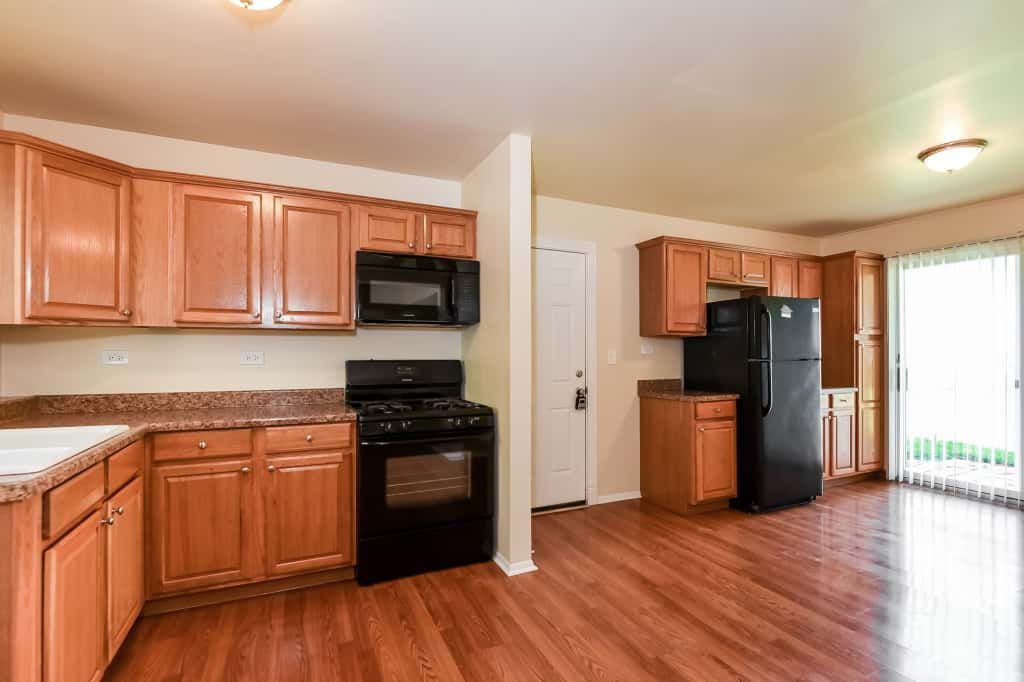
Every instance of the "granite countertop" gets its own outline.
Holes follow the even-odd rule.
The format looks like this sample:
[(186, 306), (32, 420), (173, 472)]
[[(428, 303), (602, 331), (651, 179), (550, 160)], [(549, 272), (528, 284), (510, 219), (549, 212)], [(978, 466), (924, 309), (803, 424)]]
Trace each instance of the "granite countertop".
[(350, 422), (355, 420), (356, 414), (345, 404), (343, 389), (318, 389), (311, 391), (258, 391), (150, 394), (119, 394), (111, 396), (51, 396), (4, 399), (0, 416), (6, 414), (8, 418), (0, 423), (0, 428), (28, 428), (114, 424), (129, 425), (129, 430), (42, 471), (29, 474), (0, 476), (0, 503), (17, 501), (49, 490), (150, 433), (159, 432)]
[(848, 393), (854, 393), (859, 390), (855, 387), (832, 387), (828, 388), (822, 388), (821, 393), (825, 395)]
[(729, 400), (738, 400), (738, 394), (683, 389), (681, 379), (656, 379), (652, 380), (638, 380), (638, 397), (681, 401), (688, 402), (707, 402)]

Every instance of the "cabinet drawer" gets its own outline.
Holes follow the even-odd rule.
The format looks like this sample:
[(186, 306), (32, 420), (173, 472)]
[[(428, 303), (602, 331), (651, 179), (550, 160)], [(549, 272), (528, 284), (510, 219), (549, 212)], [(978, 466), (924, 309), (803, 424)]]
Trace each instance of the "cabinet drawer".
[(735, 401), (717, 401), (715, 402), (708, 402), (696, 403), (696, 419), (714, 419), (731, 417), (735, 416)]
[(43, 535), (48, 538), (58, 536), (74, 522), (104, 498), (105, 492), (104, 466), (102, 461), (45, 494), (43, 509)]
[(280, 427), (271, 427), (266, 429), (266, 452), (282, 452), (332, 448), (341, 448), (351, 446), (352, 440), (353, 424), (349, 423), (336, 424), (303, 425)]
[(831, 394), (831, 408), (854, 408), (854, 393), (848, 393), (838, 394)]
[(107, 472), (108, 490), (112, 493), (118, 490), (125, 484), (142, 471), (145, 449), (144, 443), (140, 440), (117, 452), (108, 459)]
[(251, 429), (233, 429), (167, 433), (154, 436), (153, 461), (219, 457), (219, 456), (247, 454), (251, 451)]

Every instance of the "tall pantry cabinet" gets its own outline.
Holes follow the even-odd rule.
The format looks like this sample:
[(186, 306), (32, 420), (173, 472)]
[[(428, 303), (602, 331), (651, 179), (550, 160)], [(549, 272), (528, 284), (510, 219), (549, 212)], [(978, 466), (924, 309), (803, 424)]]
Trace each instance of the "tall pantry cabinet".
[(861, 252), (848, 252), (825, 257), (823, 268), (822, 327), (822, 383), (825, 388), (855, 386), (857, 439), (855, 467), (857, 472), (870, 472), (883, 470), (885, 462), (885, 325), (886, 308), (884, 259), (880, 255)]

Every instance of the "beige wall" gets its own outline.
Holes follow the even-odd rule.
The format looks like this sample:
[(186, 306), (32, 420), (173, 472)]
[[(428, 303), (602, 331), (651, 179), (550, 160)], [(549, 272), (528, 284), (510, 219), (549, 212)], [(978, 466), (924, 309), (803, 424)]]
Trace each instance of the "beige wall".
[(852, 250), (862, 250), (891, 255), (947, 246), (973, 240), (982, 240), (1013, 235), (1024, 229), (1024, 193), (1010, 197), (936, 212), (851, 232), (826, 237), (821, 240), (821, 253), (824, 255)]
[(498, 417), (498, 452), (499, 462), (497, 514), (499, 559), (520, 570), (531, 564), (530, 507), (531, 425), (531, 308), (532, 304), (530, 278), (531, 200), (530, 137), (510, 135), (464, 179), (462, 189), (464, 206), (478, 210), (478, 257), (485, 266), (481, 268), (481, 323), (463, 332), (463, 355), (467, 378), (466, 397), (494, 406)]
[[(77, 328), (19, 328), (6, 328), (0, 334), (0, 395), (228, 390), (335, 387), (345, 386), (344, 360), (351, 359), (431, 358), (460, 359), (461, 339), (457, 330), (412, 331), (404, 329), (360, 329), (357, 335), (334, 332), (199, 330), (172, 330)], [(100, 355), (103, 350), (128, 350), (128, 365), (100, 365)], [(242, 351), (264, 351), (265, 366), (240, 366), (238, 357)]]
[[(460, 358), (461, 334), (456, 331), (383, 330), (360, 329), (355, 333), (301, 331), (277, 332), (94, 329), (49, 327), (0, 329), (0, 396), (10, 394), (322, 387), (344, 385), (343, 363), (345, 359), (392, 358)], [(3, 120), (5, 128), (25, 132), (137, 166), (290, 185), (458, 207), (461, 201), (461, 183), (193, 142), (7, 114)], [(100, 350), (129, 350), (128, 366), (100, 366)], [(243, 367), (238, 364), (241, 351), (264, 350), (267, 363), (262, 367)]]
[[(538, 196), (535, 205), (535, 235), (553, 238), (592, 241), (597, 244), (597, 283), (598, 443), (598, 494), (602, 497), (639, 490), (639, 420), (636, 381), (641, 378), (679, 377), (682, 370), (681, 341), (672, 339), (642, 339), (638, 332), (638, 261), (635, 243), (663, 234), (814, 254), (818, 249), (817, 239), (751, 229), (662, 216)], [(652, 345), (653, 355), (641, 355), (640, 342)], [(608, 364), (608, 353), (611, 349), (617, 353), (617, 364)]]

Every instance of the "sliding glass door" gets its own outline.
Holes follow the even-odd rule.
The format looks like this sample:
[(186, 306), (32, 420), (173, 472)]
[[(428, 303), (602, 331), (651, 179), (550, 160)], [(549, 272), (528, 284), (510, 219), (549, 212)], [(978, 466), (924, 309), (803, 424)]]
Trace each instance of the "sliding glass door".
[(1021, 244), (1019, 238), (891, 258), (889, 262), (890, 294), (890, 369), (893, 412), (890, 472), (907, 482), (963, 492), (967, 495), (1020, 502), (1022, 486), (1021, 435)]

